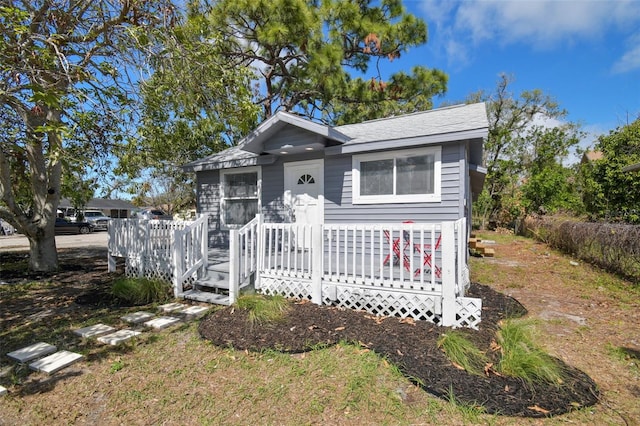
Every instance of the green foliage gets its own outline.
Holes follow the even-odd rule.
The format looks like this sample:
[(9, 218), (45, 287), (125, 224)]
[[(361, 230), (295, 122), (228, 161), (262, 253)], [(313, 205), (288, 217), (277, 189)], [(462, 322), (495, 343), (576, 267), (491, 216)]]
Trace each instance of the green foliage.
[(517, 98), (509, 89), (512, 79), (502, 74), (494, 93), (479, 92), (470, 96), (469, 102), (486, 101), (489, 123), (489, 134), (484, 147), (487, 171), (484, 189), (474, 206), (482, 228), (491, 222), (499, 226), (506, 226), (530, 212), (568, 210), (581, 211), (581, 206), (572, 171), (561, 164), (571, 148), (579, 142), (580, 132), (578, 126), (572, 123), (556, 124), (567, 115), (551, 97), (539, 90), (523, 91)]
[(236, 303), (238, 308), (247, 310), (249, 314), (249, 321), (253, 324), (262, 324), (276, 322), (283, 318), (289, 308), (287, 300), (283, 297), (278, 295), (272, 296), (266, 296), (256, 293), (251, 294), (244, 294), (239, 297)]
[(623, 167), (640, 162), (640, 119), (632, 123), (612, 131), (607, 136), (600, 136), (594, 149), (603, 153), (603, 159), (587, 162), (581, 165), (580, 172), (580, 184), (587, 213), (594, 219), (602, 219), (614, 221), (623, 221), (635, 224), (640, 224), (640, 181), (638, 173), (627, 172), (623, 171)]
[(534, 343), (533, 328), (530, 321), (513, 319), (502, 322), (496, 336), (498, 344), (501, 348), (501, 356), (498, 366), (500, 372), (507, 375), (523, 379), (526, 383), (545, 382), (558, 386), (562, 384), (562, 371), (558, 362), (546, 353)]
[(177, 209), (194, 204), (193, 176), (182, 173), (181, 166), (199, 158), (205, 157), (228, 147), (229, 143), (252, 130), (257, 121), (259, 109), (252, 101), (251, 79), (254, 74), (249, 68), (232, 64), (222, 55), (218, 41), (220, 37), (204, 15), (191, 12), (179, 26), (146, 34), (147, 46), (154, 74), (139, 83), (141, 95), (141, 119), (138, 131), (141, 138), (129, 138), (126, 150), (120, 151), (117, 171), (133, 178), (143, 177), (145, 184), (128, 188), (136, 196), (154, 198), (154, 205), (169, 205)]
[[(431, 108), (432, 97), (445, 93), (447, 78), (443, 72), (415, 66), (411, 74), (400, 72), (392, 75), (388, 81), (382, 81), (379, 71), (385, 60), (391, 61), (406, 53), (411, 47), (423, 44), (427, 39), (427, 30), (425, 22), (406, 12), (400, 0), (384, 0), (374, 5), (372, 1), (324, 0), (320, 2), (304, 0), (224, 0), (215, 3), (208, 16), (220, 36), (222, 55), (233, 64), (257, 67), (257, 82), (261, 89), (254, 101), (263, 108), (263, 117), (268, 118), (278, 110), (295, 111), (311, 118), (321, 117), (327, 123), (342, 123)], [(376, 66), (376, 73), (368, 74), (372, 61)]]
[(465, 337), (462, 332), (453, 330), (441, 335), (437, 342), (438, 347), (444, 351), (449, 360), (463, 368), (470, 374), (479, 375), (484, 375), (484, 368), (488, 361), (486, 354), (479, 350), (475, 344)]
[(120, 277), (113, 282), (111, 289), (111, 294), (120, 299), (135, 305), (164, 302), (170, 299), (172, 289), (170, 284), (164, 281), (158, 279), (136, 278), (132, 278)]
[[(139, 56), (132, 33), (172, 22), (172, 10), (167, 1), (143, 2), (113, 2), (104, 0), (89, 2), (55, 2), (39, 0), (28, 2), (5, 2), (0, 8), (0, 82), (0, 143), (0, 214), (31, 240), (30, 269), (50, 272), (58, 267), (53, 237), (55, 213), (61, 196), (85, 198), (94, 185), (85, 178), (89, 173), (99, 175), (110, 166), (110, 154), (118, 149), (118, 144), (134, 119), (129, 108), (135, 93), (126, 89), (131, 87), (127, 74), (115, 72)], [(167, 19), (160, 22), (157, 17)]]

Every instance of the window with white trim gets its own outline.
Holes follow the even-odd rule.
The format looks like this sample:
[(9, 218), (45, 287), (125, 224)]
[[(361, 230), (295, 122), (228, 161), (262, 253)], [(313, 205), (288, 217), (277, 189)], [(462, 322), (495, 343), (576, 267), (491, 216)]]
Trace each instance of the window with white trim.
[(220, 170), (220, 180), (221, 210), (220, 215), (223, 226), (230, 228), (234, 228), (242, 226), (252, 220), (259, 211), (259, 186), (261, 178), (260, 167), (248, 167), (248, 168), (225, 170)]
[(441, 198), (441, 147), (431, 147), (427, 148), (357, 155), (353, 155), (352, 162), (353, 179), (352, 183), (353, 197), (353, 204), (401, 203), (420, 202), (439, 202)]

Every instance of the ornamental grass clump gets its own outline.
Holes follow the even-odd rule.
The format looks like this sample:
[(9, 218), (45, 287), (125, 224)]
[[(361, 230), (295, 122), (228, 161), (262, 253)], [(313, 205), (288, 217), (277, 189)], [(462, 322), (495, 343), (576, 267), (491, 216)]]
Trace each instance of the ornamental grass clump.
[(532, 323), (531, 321), (513, 319), (502, 322), (496, 336), (497, 345), (502, 353), (497, 367), (499, 372), (506, 375), (523, 379), (526, 383), (544, 382), (558, 386), (562, 384), (562, 370), (559, 363), (535, 344)]
[(442, 349), (451, 362), (467, 371), (468, 373), (476, 375), (482, 375), (488, 362), (488, 358), (486, 354), (479, 349), (474, 343), (464, 336), (461, 332), (452, 330), (441, 335), (437, 342), (438, 347)]
[(248, 310), (248, 320), (253, 324), (260, 324), (276, 322), (282, 319), (288, 310), (289, 306), (287, 300), (283, 297), (279, 295), (271, 296), (266, 296), (254, 293), (255, 294), (245, 294), (239, 297), (236, 303), (238, 308)]
[(111, 294), (115, 297), (119, 299), (135, 305), (139, 305), (164, 302), (171, 298), (171, 285), (164, 281), (156, 279), (140, 278), (133, 278), (121, 277), (114, 281), (111, 288)]

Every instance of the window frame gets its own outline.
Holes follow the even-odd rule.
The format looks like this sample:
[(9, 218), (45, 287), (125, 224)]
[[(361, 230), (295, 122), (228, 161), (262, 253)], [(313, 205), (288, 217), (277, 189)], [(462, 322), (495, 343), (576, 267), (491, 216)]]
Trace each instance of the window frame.
[[(220, 169), (220, 176), (219, 190), (220, 198), (220, 207), (219, 216), (221, 228), (223, 230), (240, 229), (245, 224), (227, 224), (225, 221), (225, 216), (226, 200), (257, 200), (258, 207), (257, 208), (259, 214), (261, 211), (261, 197), (262, 175), (262, 171), (260, 166), (253, 166), (249, 167), (245, 167), (229, 169)], [(225, 184), (226, 176), (236, 174), (245, 174), (248, 173), (257, 173), (257, 195), (253, 197), (226, 197), (225, 194), (227, 185)]]
[[(352, 156), (352, 204), (381, 204), (404, 203), (430, 203), (441, 202), (441, 173), (442, 169), (441, 158), (442, 147), (438, 146), (415, 149), (387, 151), (374, 153), (360, 154)], [(396, 195), (397, 189), (397, 158), (418, 155), (434, 155), (434, 193), (409, 194)], [(360, 195), (360, 171), (362, 162), (382, 160), (388, 160), (393, 159), (393, 194), (389, 195)]]

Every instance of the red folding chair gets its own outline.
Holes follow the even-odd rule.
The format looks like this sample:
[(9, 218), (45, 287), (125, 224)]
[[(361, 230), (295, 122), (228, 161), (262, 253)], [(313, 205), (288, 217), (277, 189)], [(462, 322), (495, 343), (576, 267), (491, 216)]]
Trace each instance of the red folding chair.
[[(440, 249), (442, 237), (440, 233), (432, 249), (432, 244), (428, 243), (420, 244), (422, 243), (413, 241), (413, 246), (412, 248), (413, 252), (421, 256), (423, 260), (422, 267), (418, 268), (414, 271), (414, 276), (418, 276), (420, 274), (421, 270), (428, 266), (427, 273), (430, 273), (433, 268), (436, 277), (441, 279), (442, 272), (441, 268), (435, 264), (432, 253)], [(405, 240), (405, 248), (412, 244), (411, 241), (411, 237), (408, 232), (405, 232), (403, 236)], [(405, 223), (414, 223), (411, 221), (406, 221)], [(404, 263), (407, 263), (406, 259)]]
[(397, 237), (391, 243), (391, 234), (389, 230), (384, 230), (383, 233), (388, 244), (392, 244), (392, 251), (389, 253), (387, 255), (383, 261), (383, 265), (385, 265), (390, 261), (392, 256), (394, 257), (394, 264), (397, 264), (402, 257), (403, 260), (403, 265), (406, 270), (410, 272), (410, 260), (405, 253), (405, 251), (408, 246), (407, 242), (404, 240), (404, 246), (401, 251), (400, 245), (405, 238)]

